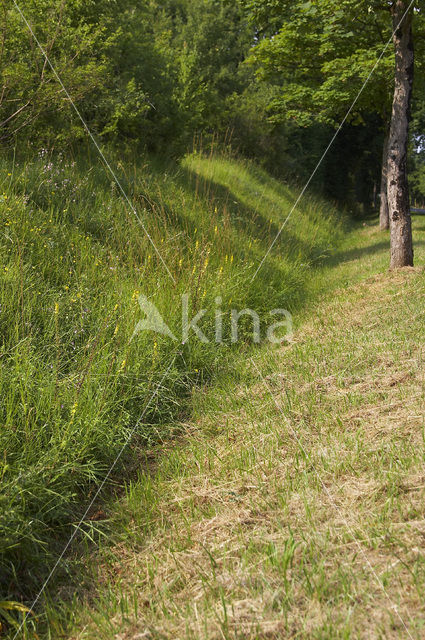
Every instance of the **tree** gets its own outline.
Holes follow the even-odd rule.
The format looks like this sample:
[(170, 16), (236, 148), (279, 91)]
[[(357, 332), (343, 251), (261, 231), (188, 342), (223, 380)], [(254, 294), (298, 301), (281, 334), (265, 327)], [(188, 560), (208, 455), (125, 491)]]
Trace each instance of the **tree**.
[(393, 20), (395, 59), (395, 83), (389, 144), (388, 165), (388, 198), (390, 217), (391, 258), (390, 267), (395, 268), (413, 265), (413, 250), (409, 192), (407, 169), (407, 160), (409, 136), (409, 124), (414, 71), (414, 53), (412, 29), (413, 9), (409, 9), (407, 0), (395, 0), (392, 4), (391, 11)]
[[(388, 139), (391, 115), (392, 84), (394, 80), (394, 66), (391, 48), (382, 53), (391, 36), (392, 31), (389, 16), (392, 2), (363, 0), (317, 0), (289, 2), (285, 0), (242, 0), (258, 29), (258, 43), (252, 54), (253, 63), (257, 66), (259, 78), (273, 78), (281, 84), (280, 96), (270, 105), (274, 118), (294, 119), (302, 126), (311, 123), (325, 122), (335, 127), (339, 125), (353, 101), (357, 99), (347, 119), (351, 124), (364, 126), (371, 114), (376, 114), (380, 121), (382, 152), (380, 188), (380, 227), (385, 230), (389, 225), (387, 198)], [(373, 68), (373, 77), (365, 89), (358, 95)], [(379, 58), (379, 65), (374, 68)]]
[(391, 34), (387, 11), (383, 11), (382, 3), (370, 3), (365, 0), (328, 0), (288, 3), (283, 0), (248, 0), (248, 4), (259, 27), (260, 34), (259, 41), (252, 55), (253, 62), (257, 65), (260, 78), (280, 77), (281, 89), (280, 96), (271, 106), (275, 118), (293, 119), (303, 126), (313, 123), (325, 123), (335, 128), (339, 125), (353, 101), (357, 100), (348, 118), (348, 123), (360, 127), (370, 123), (370, 114), (377, 114), (382, 146), (381, 201), (381, 218), (383, 227), (387, 226), (388, 218), (386, 206), (386, 141), (390, 124), (392, 63), (390, 51), (384, 56), (374, 73), (373, 82), (358, 96), (359, 92), (369, 75)]

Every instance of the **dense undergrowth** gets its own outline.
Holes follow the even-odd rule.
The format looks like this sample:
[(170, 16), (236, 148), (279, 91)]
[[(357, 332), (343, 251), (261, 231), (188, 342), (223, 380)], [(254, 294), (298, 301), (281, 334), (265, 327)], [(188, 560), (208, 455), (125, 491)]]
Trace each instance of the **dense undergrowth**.
[[(80, 517), (95, 486), (102, 479), (143, 412), (157, 384), (161, 384), (129, 446), (114, 470), (113, 481), (131, 472), (141, 450), (172, 435), (179, 419), (190, 412), (191, 389), (223, 373), (236, 352), (251, 348), (249, 322), (242, 329), (240, 342), (231, 346), (229, 309), (255, 308), (266, 322), (270, 310), (277, 307), (293, 310), (302, 306), (312, 269), (339, 244), (343, 222), (341, 216), (323, 202), (305, 199), (291, 218), (255, 280), (250, 280), (298, 194), (252, 165), (227, 158), (192, 154), (177, 166), (147, 159), (112, 165), (150, 235), (152, 244), (111, 178), (96, 158), (55, 156), (42, 151), (36, 159), (1, 159), (0, 207), (2, 275), (0, 289), (1, 370), (0, 491), (0, 586), (3, 599), (25, 600), (35, 593), (64, 540)], [(137, 299), (141, 293), (156, 305), (177, 337), (181, 336), (181, 294), (188, 293), (190, 318), (201, 308), (210, 309), (200, 325), (212, 342), (203, 345), (192, 332), (186, 344), (148, 331), (132, 335), (142, 315)], [(216, 297), (222, 301), (225, 346), (213, 343)], [(153, 244), (157, 247), (170, 273), (158, 257)]]

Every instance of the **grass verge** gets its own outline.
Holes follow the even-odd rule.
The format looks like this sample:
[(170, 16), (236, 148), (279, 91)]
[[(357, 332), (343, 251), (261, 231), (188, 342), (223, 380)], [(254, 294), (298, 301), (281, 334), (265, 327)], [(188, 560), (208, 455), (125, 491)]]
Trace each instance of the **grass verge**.
[[(342, 217), (323, 202), (305, 200), (280, 237), (255, 281), (251, 278), (294, 200), (294, 193), (251, 165), (220, 157), (189, 156), (179, 165), (164, 165), (157, 161), (111, 162), (150, 236), (150, 241), (135, 216), (125, 206), (117, 188), (100, 166), (93, 167), (89, 158), (54, 156), (42, 150), (36, 159), (1, 158), (0, 208), (2, 275), (0, 286), (1, 389), (0, 470), (0, 586), (3, 600), (30, 602), (84, 511), (85, 506), (125, 442), (171, 362), (171, 369), (108, 483), (108, 491), (120, 490), (123, 477), (131, 478), (148, 451), (185, 430), (180, 425), (193, 411), (193, 390), (227, 371), (233, 375), (235, 357), (250, 350), (250, 326), (242, 327), (239, 344), (231, 345), (229, 317), (224, 322), (224, 345), (203, 344), (192, 334), (184, 346), (147, 331), (131, 339), (142, 314), (137, 301), (141, 293), (155, 304), (176, 336), (180, 336), (181, 294), (188, 294), (190, 318), (201, 308), (209, 309), (201, 328), (213, 338), (215, 300), (220, 295), (223, 308), (254, 308), (265, 322), (271, 309), (279, 307), (293, 311), (301, 307), (311, 286), (311, 274), (324, 257), (336, 251), (342, 235)], [(98, 504), (82, 529), (88, 542), (98, 535)], [(14, 624), (6, 604), (0, 611), (9, 627)], [(66, 575), (71, 570), (67, 558), (59, 569)], [(155, 250), (160, 253), (172, 276), (165, 269)]]
[[(425, 534), (424, 431), (424, 271), (420, 268), (387, 273), (388, 238), (369, 226), (350, 235), (334, 262), (316, 274), (314, 303), (299, 316), (299, 328), (291, 346), (264, 349), (234, 362), (234, 371), (211, 388), (194, 392), (194, 418), (183, 424), (181, 442), (152, 451), (137, 479), (128, 484), (124, 498), (114, 506), (110, 540), (89, 561), (94, 589), (85, 593), (85, 605), (76, 602), (59, 614), (57, 606), (50, 609), (50, 628), (72, 640), (149, 638), (186, 640), (302, 638), (319, 640), (424, 637), (425, 568), (423, 540)], [(415, 221), (416, 260), (423, 263), (425, 230), (422, 221)], [(322, 298), (316, 292), (326, 283)]]

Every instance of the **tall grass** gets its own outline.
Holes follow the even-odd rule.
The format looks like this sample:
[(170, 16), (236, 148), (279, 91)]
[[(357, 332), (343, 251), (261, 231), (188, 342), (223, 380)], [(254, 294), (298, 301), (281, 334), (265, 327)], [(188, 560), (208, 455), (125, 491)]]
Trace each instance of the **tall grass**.
[(1, 390), (0, 465), (0, 588), (4, 598), (26, 599), (34, 592), (74, 522), (78, 521), (90, 496), (127, 439), (167, 367), (171, 367), (112, 477), (116, 482), (137, 463), (138, 451), (173, 434), (173, 422), (189, 411), (191, 389), (222, 372), (236, 350), (249, 349), (249, 340), (230, 345), (229, 316), (224, 318), (225, 345), (203, 344), (192, 333), (186, 345), (147, 331), (131, 338), (141, 314), (137, 299), (141, 292), (154, 302), (177, 337), (181, 334), (181, 294), (188, 293), (191, 314), (202, 308), (212, 309), (202, 322), (203, 332), (213, 338), (215, 298), (222, 297), (222, 309), (251, 307), (266, 317), (269, 310), (279, 306), (292, 310), (301, 305), (311, 270), (340, 241), (342, 218), (323, 202), (305, 201), (293, 215), (256, 278), (250, 280), (297, 195), (250, 164), (219, 157), (190, 156), (177, 166), (152, 160), (112, 164), (175, 280), (170, 278), (136, 217), (125, 205), (116, 187), (100, 165), (82, 157), (71, 159), (42, 152), (32, 160), (1, 158), (0, 208), (2, 275), (0, 287)]

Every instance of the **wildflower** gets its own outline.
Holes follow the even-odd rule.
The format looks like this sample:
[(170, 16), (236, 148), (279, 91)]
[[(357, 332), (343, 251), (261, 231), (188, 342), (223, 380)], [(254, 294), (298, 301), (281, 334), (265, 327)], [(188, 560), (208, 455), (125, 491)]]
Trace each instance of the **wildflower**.
[(216, 225), (214, 229), (214, 233), (217, 234), (218, 232), (218, 226)]
[(197, 240), (195, 244), (195, 250), (197, 250), (199, 246), (199, 241)]
[(233, 261), (234, 257), (235, 256), (231, 255), (230, 262), (232, 265)]
[(117, 303), (114, 307), (114, 311), (116, 311), (118, 309), (118, 305)]
[(124, 369), (126, 365), (126, 359), (124, 359), (119, 368), (118, 373), (118, 374), (122, 373), (122, 372)]
[(13, 174), (9, 173), (6, 175), (10, 176)]
[(76, 401), (73, 405), (71, 409), (71, 421), (73, 420), (77, 410), (78, 406), (78, 401)]
[(54, 312), (56, 316), (58, 315), (59, 311), (59, 306), (58, 302), (55, 302), (55, 308)]
[(114, 333), (113, 335), (116, 336), (118, 332), (119, 328), (119, 324), (117, 324), (115, 328)]

